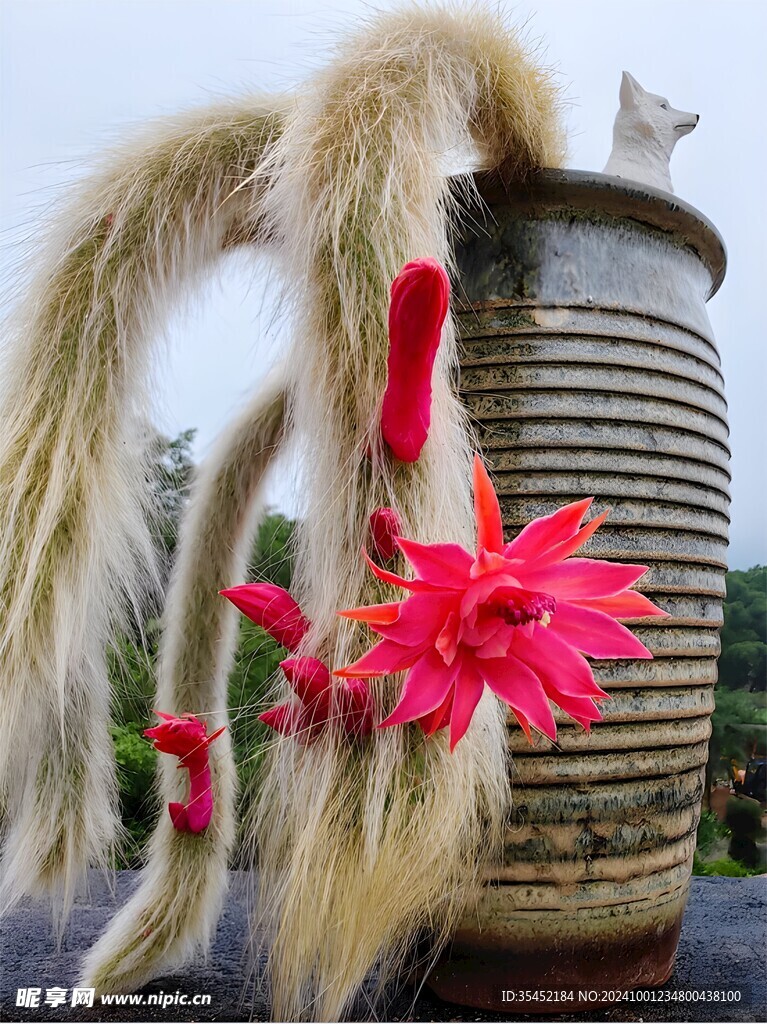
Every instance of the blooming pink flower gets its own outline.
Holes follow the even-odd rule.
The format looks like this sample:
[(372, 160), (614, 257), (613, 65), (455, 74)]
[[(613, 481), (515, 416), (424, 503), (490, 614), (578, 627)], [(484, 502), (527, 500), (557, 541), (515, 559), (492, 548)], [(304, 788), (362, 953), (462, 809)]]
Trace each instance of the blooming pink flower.
[(187, 804), (169, 802), (169, 812), (175, 829), (199, 834), (209, 825), (212, 816), (213, 804), (208, 749), (211, 743), (225, 731), (224, 726), (211, 735), (207, 736), (207, 726), (191, 713), (178, 717), (155, 710), (162, 723), (144, 731), (144, 735), (153, 740), (153, 744), (158, 751), (179, 757), (181, 767), (189, 770), (189, 798)]
[(280, 587), (269, 583), (252, 583), (238, 586), (220, 591), (220, 594), (232, 602), (241, 612), (271, 635), (279, 644), (293, 651), (297, 649), (310, 627), (310, 623), (303, 615), (299, 606), (287, 591)]
[(286, 677), (298, 700), (284, 702), (260, 714), (259, 719), (283, 735), (294, 735), (303, 742), (310, 742), (333, 722), (350, 737), (360, 737), (371, 734), (373, 722), (373, 701), (368, 685), (360, 679), (333, 685), (328, 667), (320, 660), (311, 656), (285, 660), (280, 663)]
[(405, 463), (417, 461), (428, 436), (431, 410), (431, 382), (433, 366), (449, 304), (450, 287), (447, 272), (434, 258), (422, 258), (406, 263), (392, 284), (389, 317), (389, 334), (388, 379), (383, 401), (381, 420), (382, 436), (396, 457)]
[(372, 571), (381, 580), (411, 591), (406, 600), (340, 612), (346, 617), (365, 622), (384, 639), (356, 662), (334, 673), (343, 678), (380, 676), (407, 671), (400, 701), (381, 728), (418, 720), (427, 735), (450, 724), (450, 750), (464, 735), (486, 684), (509, 706), (530, 739), (530, 726), (553, 739), (557, 738), (550, 700), (587, 729), (601, 716), (594, 702), (609, 696), (597, 686), (584, 654), (594, 658), (652, 658), (646, 647), (616, 619), (666, 615), (643, 595), (627, 589), (645, 573), (647, 567), (569, 557), (602, 525), (607, 511), (581, 527), (582, 520), (593, 499), (575, 502), (529, 524), (511, 544), (504, 544), (499, 502), (480, 457), (474, 457), (474, 497), (477, 532), (476, 556), (455, 544), (421, 544), (398, 537), (397, 544), (415, 569), (416, 577), (409, 581), (368, 562)]
[(376, 560), (380, 563), (385, 563), (392, 560), (397, 550), (396, 537), (401, 531), (401, 521), (399, 515), (394, 509), (387, 507), (381, 507), (371, 514), (369, 521), (371, 540), (371, 550)]

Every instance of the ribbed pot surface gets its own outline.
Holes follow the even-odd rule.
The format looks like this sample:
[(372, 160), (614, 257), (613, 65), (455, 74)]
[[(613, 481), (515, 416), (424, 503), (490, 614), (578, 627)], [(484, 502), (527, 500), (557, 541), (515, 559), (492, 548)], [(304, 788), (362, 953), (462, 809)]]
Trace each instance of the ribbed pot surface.
[[(451, 955), (430, 977), (430, 985), (446, 999), (509, 1012), (508, 990), (629, 987), (661, 983), (670, 975), (685, 903), (703, 790), (725, 582), (729, 495), (726, 407), (719, 358), (704, 305), (724, 277), (725, 253), (720, 237), (699, 213), (673, 197), (602, 175), (552, 170), (508, 194), (486, 181), (479, 184), (489, 210), (469, 221), (457, 253), (463, 288), (461, 384), (500, 496), (508, 540), (531, 519), (593, 494), (592, 515), (610, 507), (609, 518), (580, 554), (650, 566), (638, 588), (672, 616), (636, 622), (631, 628), (654, 654), (654, 661), (594, 662), (596, 681), (613, 696), (590, 735), (560, 715), (558, 744), (540, 740), (531, 748), (516, 724), (509, 725), (515, 811), (506, 839), (504, 866), (486, 889), (477, 913), (458, 931)], [(515, 1009), (546, 1012), (574, 1006), (554, 1001)]]

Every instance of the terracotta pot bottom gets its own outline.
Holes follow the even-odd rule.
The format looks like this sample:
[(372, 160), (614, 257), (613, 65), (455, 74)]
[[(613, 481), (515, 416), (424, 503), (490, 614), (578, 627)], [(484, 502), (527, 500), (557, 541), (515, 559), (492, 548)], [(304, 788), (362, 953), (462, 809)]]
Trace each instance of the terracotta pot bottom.
[[(486, 937), (464, 932), (458, 936), (427, 979), (427, 986), (440, 998), (448, 1002), (503, 1013), (545, 1014), (584, 1011), (618, 1001), (621, 992), (637, 988), (663, 985), (671, 975), (680, 934), (683, 910), (662, 932), (655, 928), (627, 937), (605, 935), (576, 943), (555, 941), (547, 948), (503, 950), (489, 945)], [(565, 1000), (555, 998), (558, 993), (569, 993)]]

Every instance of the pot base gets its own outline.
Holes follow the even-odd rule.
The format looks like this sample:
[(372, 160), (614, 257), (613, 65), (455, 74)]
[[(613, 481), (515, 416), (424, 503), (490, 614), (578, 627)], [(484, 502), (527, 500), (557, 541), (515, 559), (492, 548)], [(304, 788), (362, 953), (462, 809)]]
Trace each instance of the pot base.
[(560, 935), (556, 929), (544, 928), (539, 941), (513, 942), (511, 934), (501, 935), (487, 931), (461, 930), (431, 973), (425, 984), (440, 998), (448, 1002), (507, 1014), (513, 1006), (516, 1013), (543, 1014), (581, 1011), (618, 1002), (624, 993), (639, 988), (661, 986), (671, 977), (681, 929), (684, 900), (673, 917), (662, 925), (655, 923), (641, 930), (622, 929), (618, 920), (613, 923), (618, 927), (600, 929), (600, 934), (576, 935), (565, 925)]

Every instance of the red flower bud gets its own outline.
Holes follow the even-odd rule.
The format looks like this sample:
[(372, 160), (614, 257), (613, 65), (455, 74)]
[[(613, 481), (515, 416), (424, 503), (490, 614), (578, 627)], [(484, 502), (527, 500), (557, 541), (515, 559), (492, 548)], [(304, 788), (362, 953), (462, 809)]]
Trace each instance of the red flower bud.
[(159, 725), (144, 731), (144, 735), (152, 740), (157, 751), (178, 756), (182, 767), (189, 771), (189, 798), (187, 804), (171, 801), (168, 808), (174, 826), (177, 830), (199, 833), (209, 825), (213, 810), (213, 802), (208, 747), (224, 731), (223, 727), (208, 737), (206, 724), (193, 715), (187, 714), (179, 717), (156, 711), (162, 721)]
[(422, 258), (406, 263), (392, 284), (389, 317), (389, 335), (388, 380), (383, 402), (381, 421), (382, 435), (396, 457), (404, 462), (413, 462), (418, 459), (428, 436), (431, 408), (431, 378), (442, 329), (449, 307), (450, 286), (447, 272), (434, 258)]
[(401, 534), (401, 521), (399, 515), (394, 509), (387, 507), (380, 507), (371, 514), (369, 521), (372, 551), (377, 561), (384, 563), (391, 561), (398, 549), (395, 538)]
[(241, 612), (271, 635), (280, 644), (290, 650), (296, 650), (310, 627), (310, 623), (303, 615), (299, 606), (287, 591), (278, 586), (266, 583), (255, 583), (242, 585), (220, 591), (220, 594), (232, 602)]

